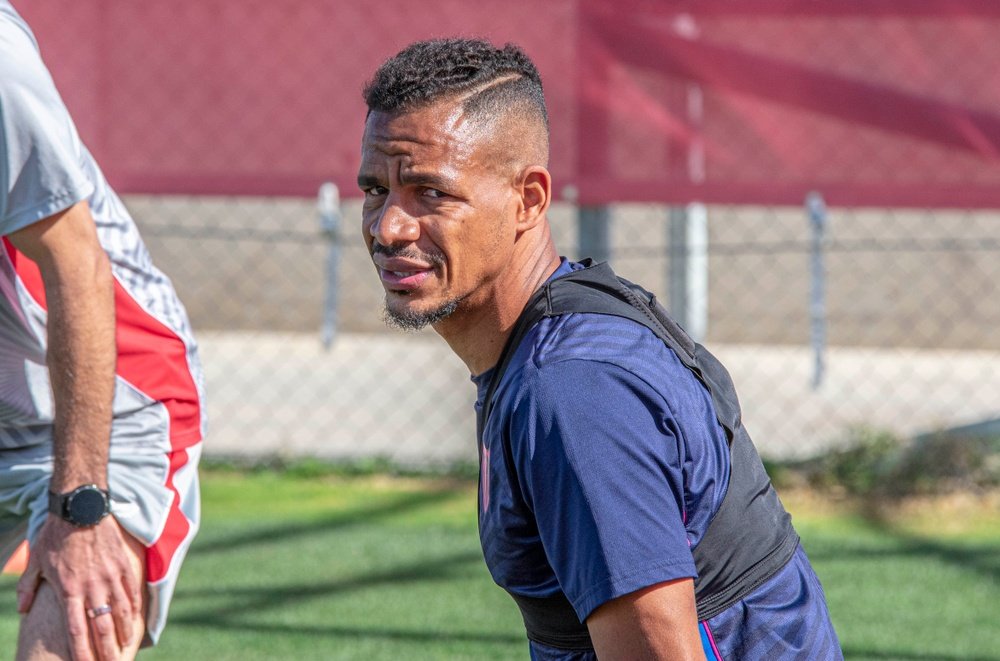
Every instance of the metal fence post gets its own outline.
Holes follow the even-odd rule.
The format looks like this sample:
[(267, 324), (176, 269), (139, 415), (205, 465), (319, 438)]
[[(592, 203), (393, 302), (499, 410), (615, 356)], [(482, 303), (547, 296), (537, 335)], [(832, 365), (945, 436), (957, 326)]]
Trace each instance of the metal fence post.
[(668, 256), (668, 271), (667, 275), (668, 307), (673, 318), (684, 327), (687, 328), (687, 271), (688, 265), (687, 228), (687, 212), (684, 206), (670, 206), (668, 212), (667, 236)]
[(608, 206), (603, 205), (595, 206), (578, 206), (578, 257), (592, 257), (596, 262), (607, 261), (610, 257), (610, 211)]
[[(669, 301), (671, 313), (693, 339), (700, 342), (706, 337), (708, 328), (708, 241), (707, 208), (705, 204), (695, 201), (683, 206), (670, 207), (668, 224), (669, 254)], [(701, 134), (704, 116), (704, 101), (702, 89), (699, 84), (690, 84), (686, 91), (686, 112), (692, 135), (687, 147), (686, 164), (688, 178), (692, 184), (703, 184), (706, 178), (704, 141)]]
[(676, 206), (670, 208), (668, 225), (669, 251), (669, 308), (672, 315), (696, 341), (702, 341), (707, 334), (708, 316), (708, 254), (707, 207), (701, 203), (692, 203), (682, 207)]
[(811, 345), (814, 353), (814, 368), (811, 386), (814, 390), (819, 389), (823, 380), (825, 368), (826, 328), (825, 274), (824, 252), (828, 215), (825, 203), (820, 193), (813, 191), (808, 194), (805, 201), (806, 209), (811, 229), (810, 282), (810, 300), (809, 304)]
[(321, 339), (324, 348), (329, 350), (337, 334), (337, 307), (339, 295), (338, 286), (338, 277), (340, 257), (340, 239), (339, 234), (341, 218), (339, 191), (333, 182), (325, 182), (319, 187), (317, 203), (321, 232), (328, 243), (328, 249), (326, 261), (325, 288), (323, 299), (323, 307)]

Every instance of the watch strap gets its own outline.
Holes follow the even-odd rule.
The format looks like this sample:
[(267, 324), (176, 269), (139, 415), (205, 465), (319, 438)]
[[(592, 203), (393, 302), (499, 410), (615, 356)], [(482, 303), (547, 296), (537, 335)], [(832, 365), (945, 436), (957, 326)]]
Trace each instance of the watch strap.
[[(59, 494), (49, 490), (48, 495), (48, 511), (53, 514), (74, 525), (88, 527), (97, 523), (110, 513), (110, 494), (107, 489), (103, 489), (94, 484), (84, 484), (68, 492)], [(103, 497), (103, 509), (94, 520), (85, 520), (81, 521), (73, 511), (73, 500), (83, 492), (98, 493)]]
[(65, 509), (66, 501), (69, 494), (58, 494), (50, 490), (48, 492), (48, 509), (49, 513), (54, 514), (64, 519), (66, 515)]

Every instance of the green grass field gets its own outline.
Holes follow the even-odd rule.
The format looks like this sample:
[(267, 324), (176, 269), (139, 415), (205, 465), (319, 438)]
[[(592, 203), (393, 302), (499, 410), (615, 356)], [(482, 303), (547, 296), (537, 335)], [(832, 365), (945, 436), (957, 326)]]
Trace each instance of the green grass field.
[[(380, 477), (308, 477), (277, 473), (209, 471), (203, 475), (203, 527), (182, 573), (170, 621), (160, 647), (141, 656), (147, 660), (300, 659), (526, 659), (526, 643), (514, 603), (492, 583), (483, 563), (475, 529), (474, 482)], [(1000, 515), (995, 504), (959, 498), (911, 508), (888, 520), (859, 515), (853, 507), (799, 494), (783, 494), (823, 584), (848, 659), (935, 661), (1000, 661)], [(0, 577), (0, 657), (10, 655), (16, 633), (14, 578)]]

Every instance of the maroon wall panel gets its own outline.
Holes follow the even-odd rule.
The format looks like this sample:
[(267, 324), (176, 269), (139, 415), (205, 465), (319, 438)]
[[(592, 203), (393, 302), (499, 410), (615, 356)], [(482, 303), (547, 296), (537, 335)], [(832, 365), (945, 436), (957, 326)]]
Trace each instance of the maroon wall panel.
[(642, 0), (514, 0), (477, 3), (454, 0), (342, 2), (331, 0), (14, 0), (35, 31), (47, 61), (86, 141), (121, 192), (217, 194), (312, 195), (321, 181), (334, 179), (346, 194), (353, 194), (364, 108), (359, 90), (381, 61), (415, 39), (456, 35), (485, 37), (497, 43), (516, 41), (535, 59), (543, 76), (552, 119), (552, 168), (559, 197), (575, 189), (581, 202), (640, 201), (799, 204), (808, 190), (821, 190), (832, 205), (1000, 207), (1000, 3), (984, 0), (944, 0), (918, 3), (766, 0), (677, 2)]

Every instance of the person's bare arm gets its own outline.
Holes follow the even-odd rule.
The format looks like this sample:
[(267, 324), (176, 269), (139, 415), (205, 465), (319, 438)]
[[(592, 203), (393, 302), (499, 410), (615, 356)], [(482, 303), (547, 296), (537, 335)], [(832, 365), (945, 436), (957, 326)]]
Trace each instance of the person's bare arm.
[[(111, 427), (116, 358), (113, 280), (108, 259), (100, 245), (89, 207), (84, 201), (8, 236), (15, 248), (38, 265), (44, 284), (48, 317), (48, 363), (54, 403), (53, 447), (54, 465), (50, 490), (62, 494), (87, 483), (107, 489), (107, 467)], [(90, 528), (77, 528), (50, 513), (33, 546), (27, 570), (18, 586), (18, 611), (29, 612), (40, 580), (50, 581), (63, 604), (70, 648), (76, 658), (91, 659), (91, 645), (99, 658), (117, 658), (117, 649), (130, 637), (134, 613), (140, 608), (140, 583), (129, 565), (120, 529), (111, 516)], [(108, 603), (113, 607), (113, 617), (102, 616), (89, 621), (84, 609)]]
[(108, 258), (100, 246), (87, 204), (82, 202), (60, 213), (11, 234), (8, 238), (19, 251), (38, 265), (44, 283), (48, 316), (48, 364), (55, 405), (54, 436), (55, 461), (51, 489), (58, 494), (89, 482), (105, 488), (116, 356), (115, 341), (113, 286)]
[(698, 629), (697, 616), (692, 579), (682, 579), (658, 584), (620, 597), (604, 604), (594, 611), (586, 621), (598, 658), (602, 661), (631, 661), (662, 660), (681, 661), (705, 659)]

